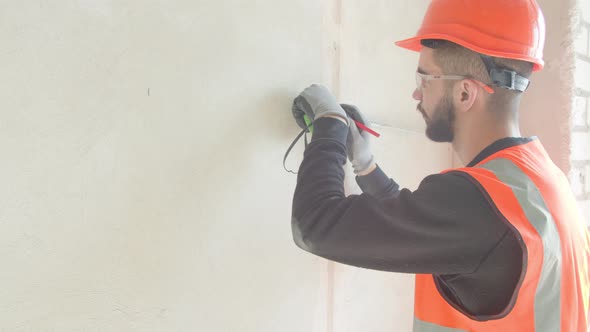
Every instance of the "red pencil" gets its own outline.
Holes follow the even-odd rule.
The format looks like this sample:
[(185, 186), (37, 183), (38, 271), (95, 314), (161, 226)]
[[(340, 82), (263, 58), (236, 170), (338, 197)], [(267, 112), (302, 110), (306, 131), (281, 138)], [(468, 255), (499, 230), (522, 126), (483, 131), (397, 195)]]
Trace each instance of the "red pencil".
[(353, 120), (359, 128), (364, 130), (376, 137), (380, 137), (380, 134), (373, 130), (369, 128), (360, 122), (353, 119)]

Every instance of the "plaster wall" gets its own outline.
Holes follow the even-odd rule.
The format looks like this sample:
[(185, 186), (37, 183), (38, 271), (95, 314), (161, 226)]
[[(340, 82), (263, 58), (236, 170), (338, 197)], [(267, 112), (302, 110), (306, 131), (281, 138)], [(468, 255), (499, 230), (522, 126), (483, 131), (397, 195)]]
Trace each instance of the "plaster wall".
[(573, 11), (573, 25), (575, 60), (575, 69), (573, 92), (573, 103), (571, 125), (572, 129), (571, 138), (571, 159), (570, 179), (574, 192), (577, 197), (581, 212), (587, 223), (590, 223), (590, 83), (587, 78), (590, 77), (590, 1), (578, 0), (576, 10)]

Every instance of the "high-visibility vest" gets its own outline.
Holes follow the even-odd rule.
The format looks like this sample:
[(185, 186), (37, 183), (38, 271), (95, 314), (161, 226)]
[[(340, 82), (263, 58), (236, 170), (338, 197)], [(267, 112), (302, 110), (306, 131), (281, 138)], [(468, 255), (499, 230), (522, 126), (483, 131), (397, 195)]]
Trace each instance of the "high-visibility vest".
[(461, 331), (478, 332), (587, 332), (588, 326), (590, 238), (565, 175), (553, 163), (537, 138), (528, 143), (508, 148), (497, 152), (473, 167), (449, 170), (444, 172), (465, 172), (472, 178), (490, 202), (518, 234), (523, 251), (523, 268), (520, 280), (513, 294), (510, 305), (496, 317), (474, 317), (457, 306), (447, 301), (438, 289), (433, 275), (416, 275), (414, 332), (457, 332)]

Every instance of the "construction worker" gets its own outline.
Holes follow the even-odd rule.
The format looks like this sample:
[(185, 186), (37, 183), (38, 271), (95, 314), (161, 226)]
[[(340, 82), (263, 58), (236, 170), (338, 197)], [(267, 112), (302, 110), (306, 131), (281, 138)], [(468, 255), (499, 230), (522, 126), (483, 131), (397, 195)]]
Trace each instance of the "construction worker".
[[(293, 112), (299, 124), (304, 114), (313, 120), (314, 133), (301, 164), (293, 200), (292, 229), (295, 243), (304, 250), (337, 262), (369, 269), (416, 274), (414, 320), (414, 331), (424, 332), (477, 331), (537, 331), (586, 332), (588, 327), (589, 275), (589, 237), (566, 178), (551, 160), (537, 137), (522, 137), (519, 129), (518, 112), (521, 96), (527, 90), (531, 73), (542, 69), (545, 28), (543, 14), (534, 0), (432, 0), (416, 37), (401, 41), (397, 45), (420, 53), (414, 96), (426, 124), (426, 135), (435, 142), (449, 142), (466, 167), (448, 170), (424, 178), (416, 191), (401, 188), (380, 169), (371, 153), (367, 131), (360, 131), (353, 120), (365, 121), (357, 108), (340, 105), (325, 87), (313, 85), (303, 91), (294, 101)], [(344, 169), (348, 155), (362, 194), (346, 196), (343, 189)]]

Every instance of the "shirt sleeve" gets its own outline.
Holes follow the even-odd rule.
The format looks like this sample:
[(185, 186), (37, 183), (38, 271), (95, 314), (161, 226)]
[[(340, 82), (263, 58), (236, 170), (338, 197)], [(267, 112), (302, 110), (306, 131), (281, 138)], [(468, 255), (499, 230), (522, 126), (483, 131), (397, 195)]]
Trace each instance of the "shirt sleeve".
[(377, 165), (375, 170), (367, 175), (363, 176), (357, 176), (356, 181), (359, 186), (363, 192), (371, 195), (379, 199), (383, 199), (392, 198), (399, 194), (399, 185), (392, 179), (388, 177), (380, 167), (381, 166)]
[(507, 230), (507, 226), (501, 222), (490, 207), (482, 193), (467, 178), (453, 173), (430, 175), (423, 180), (416, 191), (395, 188), (391, 190), (391, 182), (382, 188), (390, 188), (384, 191), (345, 196), (343, 184), (344, 178), (343, 166), (346, 161), (346, 125), (337, 119), (321, 118), (314, 122), (314, 135), (304, 154), (304, 159), (300, 167), (293, 200), (292, 227), (294, 241), (301, 248), (316, 255), (348, 265), (385, 271), (410, 273), (447, 274), (469, 273), (475, 271), (488, 252), (501, 240)]

